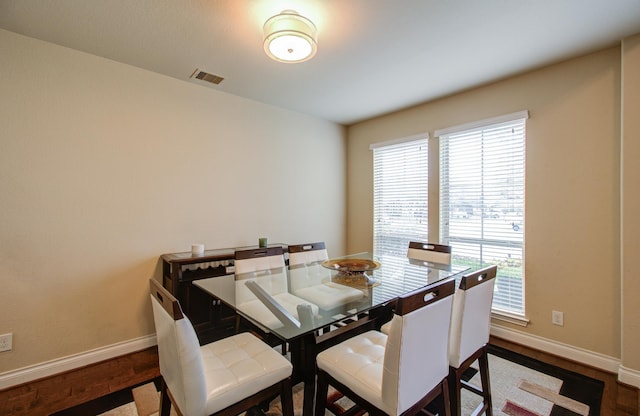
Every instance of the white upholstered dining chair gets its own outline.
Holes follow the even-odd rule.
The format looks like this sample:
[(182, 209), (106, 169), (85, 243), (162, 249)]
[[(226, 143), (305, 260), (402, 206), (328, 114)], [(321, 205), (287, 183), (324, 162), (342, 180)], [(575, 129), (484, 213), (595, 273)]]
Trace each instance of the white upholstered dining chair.
[(234, 266), (236, 274), (241, 274), (280, 268), (285, 267), (284, 252), (283, 247), (271, 247), (267, 248), (236, 250), (234, 254)]
[(329, 258), (324, 241), (309, 244), (289, 245), (289, 270), (291, 293), (316, 305), (324, 311), (331, 311), (359, 300), (365, 296), (362, 290), (331, 282), (331, 270), (324, 268), (321, 263)]
[[(449, 364), (450, 368), (449, 381), (451, 400), (451, 413), (455, 416), (460, 415), (461, 405), (461, 388), (465, 389), (481, 396), (483, 400), (478, 406), (474, 414), (485, 412), (487, 416), (492, 416), (492, 403), (489, 374), (487, 349), (490, 333), (490, 319), (497, 266), (490, 266), (463, 276), (454, 296), (449, 339)], [(477, 359), (481, 380), (481, 389), (463, 380), (462, 375)]]
[[(295, 319), (300, 320), (299, 306), (307, 306), (311, 316), (317, 315), (319, 310), (318, 306), (307, 300), (295, 295), (290, 291), (284, 257), (284, 251), (282, 247), (271, 247), (267, 248), (240, 250), (235, 251), (235, 262), (236, 286), (235, 293), (237, 310), (242, 312), (244, 317), (252, 326), (265, 334), (265, 338), (271, 344), (279, 343), (282, 347), (282, 353), (286, 354), (287, 349), (286, 343), (270, 335), (271, 330), (284, 325), (278, 316), (274, 315), (267, 304), (257, 297), (249, 287), (246, 282), (254, 282), (264, 290), (264, 296), (267, 296), (281, 307)], [(236, 324), (236, 331), (240, 330), (240, 316), (238, 316)], [(251, 319), (250, 317), (260, 317), (260, 322)]]
[(448, 374), (448, 336), (455, 282), (451, 279), (433, 286), (423, 288), (400, 297), (397, 304), (389, 336), (377, 331), (369, 331), (351, 338), (318, 354), (317, 358), (318, 380), (315, 415), (324, 415), (329, 384), (334, 387), (370, 414), (409, 415), (421, 412), (432, 402), (439, 398), (439, 414), (449, 415)]
[(326, 244), (323, 242), (314, 242), (316, 243), (297, 244), (288, 246), (289, 258), (289, 265), (312, 264), (328, 260), (328, 253), (326, 249)]
[(442, 264), (451, 264), (451, 246), (439, 244), (410, 241), (407, 252), (407, 258)]
[(160, 416), (169, 416), (172, 405), (182, 416), (197, 416), (212, 415), (229, 416), (239, 414), (280, 395), (284, 415), (293, 416), (293, 408), (291, 384), (292, 365), (288, 360), (250, 333), (237, 334), (221, 340), (200, 346), (194, 330), (188, 318), (184, 316), (177, 300), (156, 280), (150, 279), (151, 300), (156, 331), (161, 378)]
[[(239, 311), (248, 311), (250, 316), (263, 316), (268, 322), (267, 314), (271, 315), (267, 308), (251, 291), (246, 285), (246, 281), (254, 281), (263, 288), (267, 295), (280, 304), (294, 318), (299, 319), (298, 310), (298, 305), (309, 305), (312, 315), (317, 315), (319, 309), (317, 305), (292, 293), (289, 286), (282, 247), (265, 249), (235, 251), (235, 273), (237, 277), (236, 286), (236, 305)], [(277, 325), (277, 318), (272, 316), (273, 323)]]
[[(451, 265), (451, 246), (431, 243), (427, 243), (412, 241), (408, 245), (407, 257), (410, 259), (433, 263), (437, 263)], [(391, 320), (382, 325), (380, 329), (384, 334), (389, 334), (391, 324)]]

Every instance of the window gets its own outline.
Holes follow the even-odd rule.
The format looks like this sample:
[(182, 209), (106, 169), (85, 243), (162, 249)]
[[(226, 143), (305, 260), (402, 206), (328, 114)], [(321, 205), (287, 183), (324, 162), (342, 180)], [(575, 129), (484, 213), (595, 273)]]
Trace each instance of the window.
[(374, 254), (380, 258), (390, 254), (401, 255), (406, 254), (409, 240), (423, 240), (427, 239), (428, 151), (428, 135), (420, 136), (372, 145), (373, 155), (374, 195)]
[(524, 316), (524, 219), (524, 186), (525, 122), (528, 117), (527, 111), (435, 132), (440, 140), (440, 242), (452, 246), (452, 261), (456, 264), (465, 264), (475, 268), (497, 263), (498, 269), (493, 307), (496, 310)]

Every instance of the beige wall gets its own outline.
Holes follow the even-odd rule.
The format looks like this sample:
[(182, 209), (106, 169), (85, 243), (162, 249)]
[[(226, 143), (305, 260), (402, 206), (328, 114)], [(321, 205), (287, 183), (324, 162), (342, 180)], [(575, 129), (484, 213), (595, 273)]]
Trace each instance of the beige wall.
[(268, 236), (271, 242), (301, 243), (311, 240), (326, 240), (331, 255), (345, 252), (345, 131), (340, 125), (244, 99), (121, 64), (0, 30), (0, 244), (0, 334), (13, 332), (14, 351), (0, 353), (0, 373), (154, 333), (148, 295), (148, 278), (159, 277), (158, 259), (161, 254), (189, 250), (191, 243), (202, 242), (209, 248), (256, 244), (259, 236)]
[[(372, 250), (372, 157), (369, 144), (428, 131), (432, 137), (435, 130), (527, 109), (531, 115), (527, 125), (526, 174), (526, 228), (525, 232), (526, 314), (530, 321), (526, 333), (612, 357), (620, 358), (620, 212), (620, 48), (616, 47), (551, 66), (466, 92), (354, 125), (348, 129), (348, 220), (347, 251)], [(430, 224), (437, 223), (437, 193), (430, 192)], [(564, 327), (551, 325), (551, 310), (564, 311)], [(430, 226), (431, 240), (438, 240), (437, 227)], [(436, 155), (437, 139), (431, 137), (430, 150)], [(430, 162), (436, 163), (438, 158), (430, 157)]]
[[(145, 336), (153, 332), (147, 294), (147, 278), (159, 276), (158, 256), (163, 253), (189, 250), (191, 242), (204, 242), (208, 248), (253, 244), (258, 236), (266, 235), (274, 242), (326, 241), (331, 255), (372, 249), (372, 168), (369, 144), (526, 109), (530, 111), (527, 146), (526, 271), (527, 333), (612, 357), (634, 371), (640, 370), (640, 319), (635, 294), (639, 293), (638, 263), (639, 157), (640, 65), (638, 36), (624, 40), (623, 48), (612, 48), (349, 127), (346, 148), (342, 126), (244, 99), (0, 30), (0, 215), (0, 333), (14, 333), (14, 351), (0, 353), (0, 373)], [(437, 188), (431, 188), (430, 233), (437, 236)], [(551, 326), (551, 309), (565, 311), (565, 327)], [(437, 174), (437, 138), (431, 138), (430, 172)]]
[(638, 295), (640, 291), (640, 213), (640, 63), (640, 34), (624, 40), (622, 45), (623, 73), (622, 79), (623, 93), (622, 116), (622, 269), (622, 333), (622, 365), (627, 368), (640, 370), (640, 309), (638, 305)]

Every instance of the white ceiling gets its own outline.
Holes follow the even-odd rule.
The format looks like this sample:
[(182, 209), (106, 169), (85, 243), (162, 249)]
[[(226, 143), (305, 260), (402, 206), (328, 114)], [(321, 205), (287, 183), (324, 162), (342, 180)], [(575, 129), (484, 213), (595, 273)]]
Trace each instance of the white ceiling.
[[(640, 32), (640, 0), (153, 0), (0, 0), (0, 28), (72, 48), (218, 90), (344, 124), (348, 124), (417, 104), (548, 64), (617, 44), (626, 36)], [(292, 9), (311, 19), (318, 27), (318, 53), (312, 60), (297, 64), (284, 64), (270, 60), (262, 49), (262, 25), (266, 19), (285, 9)], [(188, 79), (196, 68), (224, 77), (218, 86)]]

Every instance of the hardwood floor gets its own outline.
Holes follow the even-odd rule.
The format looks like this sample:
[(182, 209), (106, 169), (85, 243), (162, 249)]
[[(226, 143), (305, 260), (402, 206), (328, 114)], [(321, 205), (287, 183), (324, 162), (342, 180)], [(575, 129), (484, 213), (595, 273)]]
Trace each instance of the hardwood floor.
[(157, 347), (152, 348), (102, 362), (0, 391), (0, 415), (5, 416), (45, 416), (140, 384), (154, 379), (159, 376)]
[[(159, 376), (157, 349), (156, 347), (124, 356), (0, 391), (0, 416), (45, 416), (143, 383), (154, 379)], [(532, 358), (603, 381), (605, 386), (600, 416), (639, 416), (639, 397), (637, 389), (617, 382), (617, 375), (599, 370), (517, 344), (491, 337), (491, 343)]]

